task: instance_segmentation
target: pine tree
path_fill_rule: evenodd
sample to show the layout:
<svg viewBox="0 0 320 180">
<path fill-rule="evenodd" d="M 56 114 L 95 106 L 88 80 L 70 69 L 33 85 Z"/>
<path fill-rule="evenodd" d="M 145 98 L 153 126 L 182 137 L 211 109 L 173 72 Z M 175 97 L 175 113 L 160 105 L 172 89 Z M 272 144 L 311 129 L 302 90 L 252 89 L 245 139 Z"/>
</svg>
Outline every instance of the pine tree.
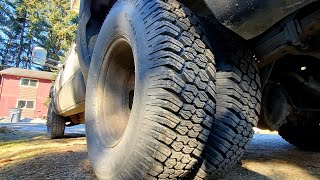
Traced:
<svg viewBox="0 0 320 180">
<path fill-rule="evenodd" d="M 13 16 L 14 8 L 15 8 L 13 3 L 7 0 L 3 0 L 5 1 L 0 1 L 0 37 L 2 44 L 1 42 L 0 49 L 0 57 L 1 67 L 4 68 L 8 66 L 10 66 L 10 57 L 14 43 L 16 36 L 14 31 L 13 33 L 13 29 L 15 29 L 14 24 L 15 26 L 15 20 Z"/>
<path fill-rule="evenodd" d="M 4 0 L 0 2 L 0 41 L 2 42 L 0 46 L 0 65 L 3 67 L 7 67 L 14 66 L 24 68 L 30 68 L 31 66 L 30 62 L 31 58 L 32 50 L 35 46 L 41 46 L 48 50 L 48 56 L 53 59 L 59 60 L 63 60 L 65 55 L 75 38 L 77 15 L 75 12 L 70 10 L 70 4 L 69 0 Z"/>
</svg>

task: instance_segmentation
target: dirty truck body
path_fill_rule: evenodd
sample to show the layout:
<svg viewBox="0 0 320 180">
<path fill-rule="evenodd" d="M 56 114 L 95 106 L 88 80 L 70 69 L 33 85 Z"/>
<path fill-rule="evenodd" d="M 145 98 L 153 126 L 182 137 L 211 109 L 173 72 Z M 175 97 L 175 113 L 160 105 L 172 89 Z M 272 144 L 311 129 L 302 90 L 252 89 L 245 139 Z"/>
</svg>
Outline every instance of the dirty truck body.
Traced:
<svg viewBox="0 0 320 180">
<path fill-rule="evenodd" d="M 50 93 L 52 101 L 49 111 L 48 132 L 53 139 L 63 136 L 64 126 L 86 123 L 86 133 L 90 160 L 96 174 L 101 179 L 174 179 L 179 178 L 204 179 L 213 178 L 233 166 L 241 157 L 252 137 L 254 126 L 277 131 L 284 139 L 302 149 L 319 150 L 320 143 L 316 139 L 320 138 L 320 76 L 319 72 L 320 62 L 319 44 L 320 30 L 320 2 L 315 0 L 270 0 L 266 1 L 256 0 L 239 1 L 201 0 L 197 1 L 181 0 L 130 0 L 81 0 L 76 46 L 61 70 Z"/>
</svg>

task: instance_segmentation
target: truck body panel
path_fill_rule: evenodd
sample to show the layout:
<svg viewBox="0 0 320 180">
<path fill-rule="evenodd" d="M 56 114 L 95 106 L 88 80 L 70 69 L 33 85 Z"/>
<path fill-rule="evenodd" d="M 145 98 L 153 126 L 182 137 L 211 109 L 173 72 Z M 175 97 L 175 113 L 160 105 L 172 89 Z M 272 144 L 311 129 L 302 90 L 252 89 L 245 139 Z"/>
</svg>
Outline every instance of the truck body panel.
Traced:
<svg viewBox="0 0 320 180">
<path fill-rule="evenodd" d="M 285 17 L 311 3 L 317 1 L 315 0 L 254 0 L 223 0 L 225 1 L 217 0 L 204 0 L 214 15 L 222 24 L 230 29 L 239 35 L 246 39 L 251 39 L 261 34 Z"/>
<path fill-rule="evenodd" d="M 56 111 L 62 116 L 68 116 L 79 113 L 84 112 L 85 89 L 85 85 L 83 76 L 81 72 L 80 67 L 78 56 L 75 50 L 75 45 L 74 45 L 70 54 L 64 66 L 60 71 L 58 76 L 54 84 L 54 103 Z"/>
</svg>

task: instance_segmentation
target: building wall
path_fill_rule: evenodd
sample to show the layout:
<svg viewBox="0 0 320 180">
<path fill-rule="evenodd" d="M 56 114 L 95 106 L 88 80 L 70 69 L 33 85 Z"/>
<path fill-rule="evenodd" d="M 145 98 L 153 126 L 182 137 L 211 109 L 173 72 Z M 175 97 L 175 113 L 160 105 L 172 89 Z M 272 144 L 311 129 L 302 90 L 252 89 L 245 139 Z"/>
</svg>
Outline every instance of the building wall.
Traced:
<svg viewBox="0 0 320 180">
<path fill-rule="evenodd" d="M 2 90 L 0 97 L 0 117 L 5 117 L 9 116 L 9 108 L 17 108 L 17 99 L 24 100 L 31 100 L 35 101 L 35 105 L 34 109 L 22 109 L 22 118 L 40 118 L 47 115 L 47 107 L 44 106 L 45 101 L 47 96 L 48 96 L 51 85 L 51 80 L 44 80 L 38 79 L 38 87 L 34 87 L 20 86 L 21 77 L 14 76 L 8 75 L 3 75 Z"/>
<path fill-rule="evenodd" d="M 19 87 L 18 100 L 31 100 L 36 102 L 37 97 L 38 87 L 34 87 L 26 86 L 21 86 L 19 83 Z M 34 109 L 22 109 L 22 113 L 21 117 L 30 117 L 28 118 L 34 117 L 36 108 L 36 105 Z M 40 85 L 39 81 L 38 83 L 38 86 Z M 20 80 L 19 81 L 20 83 Z"/>
<path fill-rule="evenodd" d="M 3 78 L 1 74 L 0 75 L 0 100 L 1 98 L 2 86 Z"/>
<path fill-rule="evenodd" d="M 34 117 L 39 118 L 43 118 L 41 117 L 47 116 L 47 108 L 44 104 L 46 101 L 47 97 L 49 97 L 49 93 L 51 86 L 52 81 L 50 80 L 43 80 L 39 79 L 38 89 L 37 90 L 36 106 L 35 113 Z"/>
<path fill-rule="evenodd" d="M 15 108 L 16 107 L 18 92 L 19 94 L 19 89 L 20 77 L 13 76 L 9 75 L 3 75 L 2 90 L 0 98 L 0 116 L 3 117 L 7 117 L 9 112 L 10 107 L 11 108 Z"/>
</svg>

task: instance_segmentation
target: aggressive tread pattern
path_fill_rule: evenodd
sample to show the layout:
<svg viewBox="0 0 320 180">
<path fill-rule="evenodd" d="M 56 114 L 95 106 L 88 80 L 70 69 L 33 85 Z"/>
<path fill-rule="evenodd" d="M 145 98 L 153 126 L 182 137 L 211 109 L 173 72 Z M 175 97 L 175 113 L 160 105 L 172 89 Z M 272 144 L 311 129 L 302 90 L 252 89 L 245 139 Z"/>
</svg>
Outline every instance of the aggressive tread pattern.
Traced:
<svg viewBox="0 0 320 180">
<path fill-rule="evenodd" d="M 192 13 L 192 12 L 175 0 L 136 0 L 135 3 L 143 18 L 148 40 L 149 55 L 151 64 L 150 71 L 152 72 L 149 77 L 151 82 L 148 94 L 147 108 L 145 112 L 143 123 L 142 130 L 138 147 L 146 147 L 146 151 L 135 150 L 131 158 L 132 162 L 136 162 L 136 158 L 140 159 L 140 165 L 133 171 L 127 172 L 126 170 L 120 175 L 119 179 L 141 179 L 141 177 L 148 179 L 176 179 L 186 176 L 196 163 L 204 148 L 210 132 L 210 128 L 213 122 L 213 117 L 215 113 L 216 103 L 215 97 L 216 89 L 215 85 L 216 75 L 214 56 L 206 44 L 206 36 L 197 18 Z M 147 177 L 143 176 L 146 172 Z"/>
<path fill-rule="evenodd" d="M 48 136 L 52 139 L 60 138 L 64 136 L 65 127 L 65 123 L 64 119 L 56 114 L 52 108 L 53 108 L 52 102 L 51 102 L 48 109 L 48 121 L 47 119 Z"/>
<path fill-rule="evenodd" d="M 215 36 L 221 36 L 218 41 L 211 40 L 214 47 L 219 46 L 220 53 L 216 56 L 226 58 L 220 59 L 216 58 L 217 68 L 216 78 L 217 76 L 216 87 L 217 105 L 215 117 L 215 121 L 212 126 L 206 148 L 202 156 L 202 159 L 195 169 L 196 172 L 191 173 L 192 178 L 199 179 L 208 179 L 213 178 L 229 169 L 241 158 L 254 133 L 252 127 L 256 126 L 258 120 L 258 116 L 260 112 L 261 95 L 260 88 L 260 81 L 258 72 L 253 55 L 241 44 L 237 37 L 233 37 L 233 35 L 229 35 L 227 30 L 219 28 L 219 25 L 215 24 L 211 30 L 216 28 Z M 216 20 L 211 19 L 209 22 L 216 23 Z"/>
</svg>

